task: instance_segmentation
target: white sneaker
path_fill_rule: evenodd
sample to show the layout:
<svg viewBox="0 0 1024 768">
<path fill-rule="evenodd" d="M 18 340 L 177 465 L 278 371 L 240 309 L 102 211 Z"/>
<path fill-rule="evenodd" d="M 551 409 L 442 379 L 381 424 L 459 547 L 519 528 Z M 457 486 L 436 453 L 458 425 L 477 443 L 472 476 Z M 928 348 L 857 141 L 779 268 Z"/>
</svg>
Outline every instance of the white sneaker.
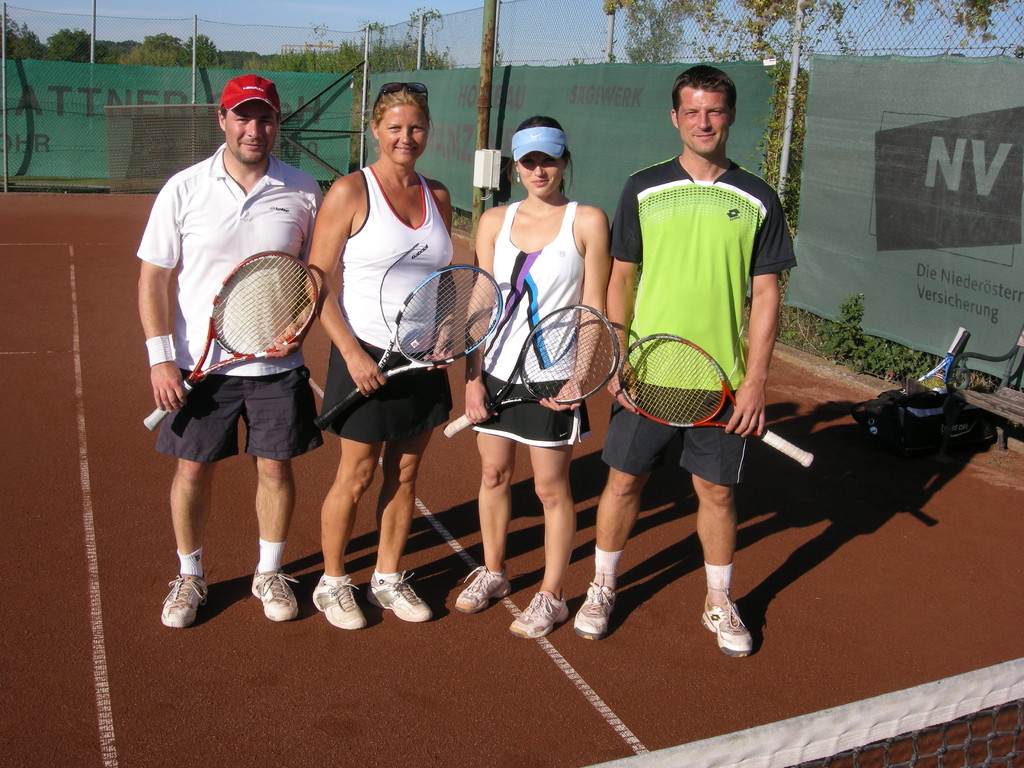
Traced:
<svg viewBox="0 0 1024 768">
<path fill-rule="evenodd" d="M 614 607 L 616 596 L 615 591 L 609 587 L 591 583 L 585 600 L 574 619 L 574 630 L 577 635 L 586 639 L 597 640 L 602 638 L 607 634 L 610 615 Z"/>
<path fill-rule="evenodd" d="M 297 580 L 281 571 L 255 573 L 251 593 L 262 601 L 265 616 L 272 621 L 286 621 L 294 619 L 298 616 L 298 603 L 288 582 L 297 583 Z"/>
<path fill-rule="evenodd" d="M 367 597 L 370 603 L 387 610 L 392 610 L 400 619 L 411 622 L 425 622 L 432 618 L 431 610 L 416 594 L 406 580 L 406 576 L 404 572 L 398 582 L 384 582 L 374 583 L 372 579 L 367 592 Z"/>
<path fill-rule="evenodd" d="M 166 626 L 174 628 L 184 628 L 190 626 L 195 620 L 198 607 L 206 602 L 207 596 L 207 586 L 203 577 L 178 575 L 173 581 L 169 582 L 171 589 L 164 601 L 161 616 L 162 623 Z"/>
<path fill-rule="evenodd" d="M 749 655 L 752 649 L 752 637 L 740 618 L 735 605 L 731 600 L 727 600 L 728 605 L 723 607 L 716 605 L 709 606 L 705 602 L 705 610 L 702 619 L 703 627 L 716 634 L 718 646 L 723 653 L 731 657 L 744 657 Z"/>
<path fill-rule="evenodd" d="M 320 580 L 313 594 L 313 599 L 317 609 L 324 613 L 329 623 L 342 629 L 353 630 L 364 628 L 366 624 L 366 620 L 355 599 L 355 588 L 348 575 L 333 580 L 333 583 L 328 581 L 326 574 Z"/>
<path fill-rule="evenodd" d="M 477 613 L 487 607 L 490 600 L 503 598 L 509 594 L 511 589 L 510 584 L 504 573 L 496 574 L 489 572 L 485 566 L 479 566 L 467 576 L 464 582 L 472 580 L 470 584 L 461 592 L 456 601 L 455 606 L 458 611 L 465 613 Z"/>
<path fill-rule="evenodd" d="M 556 623 L 564 622 L 568 617 L 568 609 L 565 601 L 557 599 L 549 592 L 542 591 L 537 593 L 529 605 L 510 626 L 509 632 L 514 635 L 530 639 L 544 637 L 552 631 Z"/>
</svg>

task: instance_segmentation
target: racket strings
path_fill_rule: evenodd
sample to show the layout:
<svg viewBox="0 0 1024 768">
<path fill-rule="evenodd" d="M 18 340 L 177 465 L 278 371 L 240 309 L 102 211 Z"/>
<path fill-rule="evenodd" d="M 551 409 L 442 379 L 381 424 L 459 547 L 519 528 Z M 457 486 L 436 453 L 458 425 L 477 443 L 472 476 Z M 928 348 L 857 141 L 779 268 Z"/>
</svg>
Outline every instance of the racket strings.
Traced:
<svg viewBox="0 0 1024 768">
<path fill-rule="evenodd" d="M 522 363 L 521 379 L 533 396 L 541 399 L 551 398 L 559 402 L 572 402 L 584 399 L 602 387 L 614 372 L 618 359 L 618 347 L 614 333 L 604 318 L 595 311 L 582 307 L 574 307 L 548 316 L 533 329 Z"/>
<path fill-rule="evenodd" d="M 218 341 L 227 350 L 236 354 L 258 354 L 272 348 L 276 342 L 292 341 L 308 323 L 315 309 L 316 290 L 307 270 L 299 263 L 289 258 L 268 256 L 251 260 L 240 267 L 227 282 L 213 311 L 213 319 Z"/>
<path fill-rule="evenodd" d="M 722 378 L 715 363 L 697 348 L 676 340 L 657 338 L 633 347 L 629 352 L 622 374 L 623 389 L 627 397 L 641 411 L 657 419 L 676 424 L 693 424 L 709 419 L 719 411 L 725 400 Z"/>
<path fill-rule="evenodd" d="M 438 274 L 420 286 L 409 298 L 398 322 L 397 333 L 399 347 L 402 353 L 411 360 L 423 362 L 440 362 L 458 357 L 477 346 L 486 338 L 494 324 L 500 303 L 495 284 L 477 269 L 454 268 Z"/>
</svg>

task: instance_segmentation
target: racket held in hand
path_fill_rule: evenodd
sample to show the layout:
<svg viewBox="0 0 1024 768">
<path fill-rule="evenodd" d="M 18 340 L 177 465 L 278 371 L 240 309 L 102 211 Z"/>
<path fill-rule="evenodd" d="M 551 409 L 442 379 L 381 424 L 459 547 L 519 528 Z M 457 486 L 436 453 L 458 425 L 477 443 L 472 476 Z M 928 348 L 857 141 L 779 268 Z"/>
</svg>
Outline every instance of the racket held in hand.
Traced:
<svg viewBox="0 0 1024 768">
<path fill-rule="evenodd" d="M 205 347 L 195 367 L 182 383 L 186 395 L 208 375 L 231 364 L 262 358 L 275 349 L 275 343 L 289 344 L 302 337 L 314 319 L 318 293 L 317 284 L 308 268 L 300 261 L 284 253 L 264 252 L 247 258 L 232 270 L 214 297 Z M 170 412 L 157 408 L 143 421 L 147 428 L 153 431 Z M 220 350 L 217 361 L 209 365 L 215 350 Z"/>
<path fill-rule="evenodd" d="M 476 267 L 459 265 L 448 267 L 431 274 L 409 293 L 395 320 L 394 330 L 388 346 L 377 365 L 386 378 L 417 369 L 449 364 L 466 355 L 486 340 L 496 327 L 502 306 L 502 298 L 497 284 L 490 275 Z M 347 396 L 318 417 L 314 422 L 322 430 L 363 395 L 354 389 Z"/>
<path fill-rule="evenodd" d="M 699 346 L 683 338 L 667 334 L 655 334 L 641 339 L 630 345 L 620 366 L 619 381 L 623 396 L 643 415 L 663 424 L 680 427 L 726 427 L 725 422 L 715 420 L 728 404 L 736 404 L 726 376 L 716 361 Z M 767 444 L 806 467 L 812 463 L 814 456 L 766 429 L 759 437 Z"/>
<path fill-rule="evenodd" d="M 620 351 L 617 337 L 607 319 L 597 310 L 585 305 L 574 305 L 556 310 L 546 316 L 534 327 L 522 348 L 512 375 L 488 406 L 490 412 L 521 402 L 537 402 L 549 398 L 560 405 L 578 403 L 602 389 L 618 368 Z M 445 427 L 444 434 L 450 437 L 472 424 L 468 416 L 464 415 Z M 513 397 L 512 392 L 518 382 L 525 387 L 527 395 Z"/>
</svg>

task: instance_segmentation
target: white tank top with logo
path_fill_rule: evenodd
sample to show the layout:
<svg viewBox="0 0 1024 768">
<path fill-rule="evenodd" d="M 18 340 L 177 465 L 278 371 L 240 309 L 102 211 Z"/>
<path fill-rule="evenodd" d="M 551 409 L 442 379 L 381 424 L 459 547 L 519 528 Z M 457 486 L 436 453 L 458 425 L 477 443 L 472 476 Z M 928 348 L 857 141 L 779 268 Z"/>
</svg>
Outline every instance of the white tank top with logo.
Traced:
<svg viewBox="0 0 1024 768">
<path fill-rule="evenodd" d="M 367 189 L 367 218 L 358 232 L 349 237 L 342 255 L 343 269 L 343 285 L 339 301 L 342 313 L 356 337 L 372 345 L 383 348 L 387 347 L 394 329 L 394 320 L 409 292 L 431 273 L 451 264 L 453 243 L 425 179 L 420 175 L 422 222 L 417 226 L 409 226 L 397 216 L 371 169 L 367 167 L 362 169 Z"/>
<path fill-rule="evenodd" d="M 577 303 L 581 300 L 584 274 L 584 258 L 577 248 L 573 232 L 577 203 L 572 201 L 566 205 L 560 230 L 554 239 L 538 251 L 526 254 L 512 242 L 511 230 L 520 202 L 508 206 L 503 223 L 495 242 L 493 272 L 505 299 L 505 307 L 495 336 L 484 356 L 484 370 L 504 381 L 509 380 L 524 342 L 539 320 L 554 310 Z"/>
</svg>

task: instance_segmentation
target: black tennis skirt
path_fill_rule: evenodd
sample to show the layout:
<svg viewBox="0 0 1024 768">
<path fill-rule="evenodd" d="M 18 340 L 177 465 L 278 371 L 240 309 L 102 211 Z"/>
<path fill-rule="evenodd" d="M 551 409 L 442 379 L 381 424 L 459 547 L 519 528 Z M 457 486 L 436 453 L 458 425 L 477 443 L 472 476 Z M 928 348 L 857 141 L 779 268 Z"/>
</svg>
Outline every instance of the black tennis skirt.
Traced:
<svg viewBox="0 0 1024 768">
<path fill-rule="evenodd" d="M 452 399 L 446 370 L 414 369 L 389 379 L 385 385 L 369 397 L 359 399 L 334 419 L 323 431 L 358 442 L 371 443 L 390 441 L 420 434 L 433 429 L 447 421 L 452 407 Z M 335 404 L 343 400 L 355 387 L 343 358 L 338 350 L 332 345 L 329 367 L 321 412 L 325 413 Z M 362 342 L 363 349 L 377 361 L 383 356 L 384 350 Z"/>
<path fill-rule="evenodd" d="M 525 444 L 547 447 L 570 445 L 589 433 L 590 427 L 585 403 L 581 403 L 575 410 L 554 411 L 536 402 L 528 401 L 499 408 L 496 416 L 474 427 L 477 432 L 505 437 Z M 505 382 L 484 371 L 483 382 L 491 398 L 504 387 Z M 509 397 L 530 397 L 529 393 L 523 385 L 514 385 Z"/>
</svg>

